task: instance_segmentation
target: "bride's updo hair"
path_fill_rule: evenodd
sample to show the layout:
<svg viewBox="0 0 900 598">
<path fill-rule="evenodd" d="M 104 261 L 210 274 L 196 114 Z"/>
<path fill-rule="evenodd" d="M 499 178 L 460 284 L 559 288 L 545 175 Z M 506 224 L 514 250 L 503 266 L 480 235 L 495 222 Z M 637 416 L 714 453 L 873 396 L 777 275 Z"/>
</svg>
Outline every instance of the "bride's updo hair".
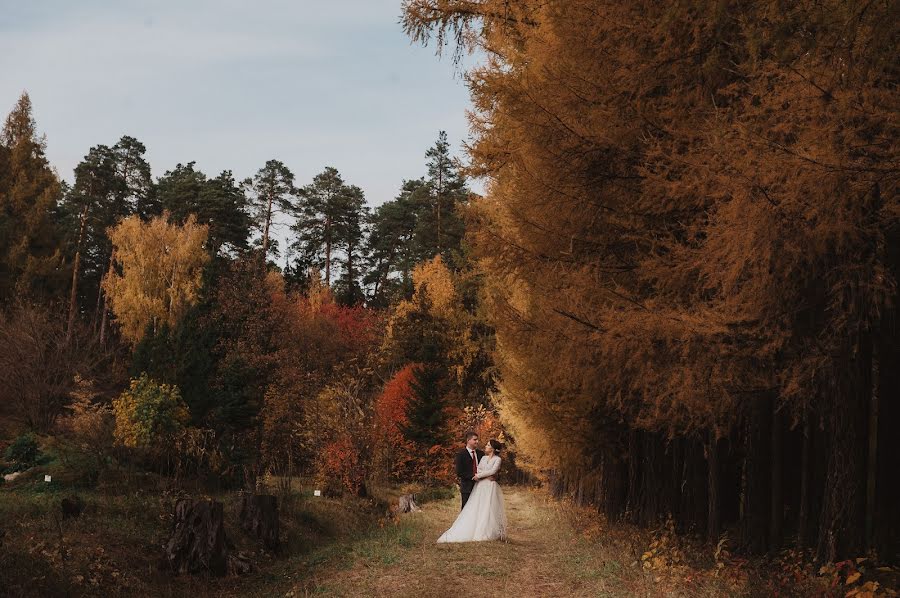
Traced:
<svg viewBox="0 0 900 598">
<path fill-rule="evenodd" d="M 500 442 L 495 439 L 491 439 L 490 438 L 489 443 L 492 447 L 494 450 L 495 454 L 499 454 L 503 446 Z"/>
</svg>

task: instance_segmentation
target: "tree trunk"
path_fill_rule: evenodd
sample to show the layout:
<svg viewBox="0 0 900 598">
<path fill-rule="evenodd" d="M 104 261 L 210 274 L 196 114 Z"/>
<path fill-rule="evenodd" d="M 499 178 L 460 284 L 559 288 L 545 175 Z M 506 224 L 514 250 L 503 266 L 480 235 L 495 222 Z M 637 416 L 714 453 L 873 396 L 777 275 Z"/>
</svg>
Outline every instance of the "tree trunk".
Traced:
<svg viewBox="0 0 900 598">
<path fill-rule="evenodd" d="M 108 322 L 108 314 L 109 312 L 107 304 L 108 298 L 104 292 L 102 312 L 99 336 L 99 342 L 102 347 L 105 342 L 106 331 Z"/>
<path fill-rule="evenodd" d="M 874 532 L 876 501 L 877 458 L 878 448 L 879 387 L 877 383 L 880 379 L 879 372 L 880 365 L 877 344 L 873 349 L 871 373 L 872 387 L 870 402 L 868 422 L 868 437 L 866 475 L 865 537 L 865 546 L 867 551 L 872 549 L 874 544 Z"/>
<path fill-rule="evenodd" d="M 900 422 L 900 370 L 896 367 L 879 367 L 879 396 L 878 433 L 877 476 L 878 484 L 876 500 L 876 515 L 874 529 L 877 552 L 882 555 L 900 555 L 900 478 L 897 474 L 900 469 L 900 444 L 897 437 L 897 426 Z M 900 336 L 897 325 L 900 306 L 895 304 L 891 327 L 885 328 L 880 355 L 882 365 L 890 363 L 900 363 Z"/>
<path fill-rule="evenodd" d="M 443 166 L 441 165 L 438 169 L 438 183 L 435 195 L 436 219 L 437 230 L 436 231 L 436 237 L 437 253 L 440 254 L 442 245 L 441 240 L 441 215 L 442 209 L 441 202 L 443 195 Z"/>
<path fill-rule="evenodd" d="M 707 453 L 708 473 L 708 480 L 707 484 L 708 490 L 708 500 L 707 537 L 712 542 L 716 542 L 720 534 L 719 484 L 719 461 L 718 440 L 716 430 L 710 430 Z"/>
<path fill-rule="evenodd" d="M 769 543 L 769 550 L 776 550 L 781 547 L 784 509 L 783 498 L 783 477 L 782 473 L 783 465 L 783 436 L 781 416 L 774 404 L 772 408 L 771 433 L 771 471 L 770 494 L 771 499 L 770 510 Z"/>
<path fill-rule="evenodd" d="M 758 398 L 754 400 L 744 426 L 744 454 L 741 484 L 741 537 L 743 546 L 749 553 L 758 554 L 766 552 L 769 515 L 768 511 L 770 499 L 768 486 L 770 481 L 768 467 L 769 429 L 771 421 L 769 398 Z"/>
<path fill-rule="evenodd" d="M 273 200 L 272 193 L 267 193 L 267 209 L 262 241 L 263 257 L 263 263 L 265 264 L 267 256 L 269 244 L 269 233 L 272 216 L 272 208 Z"/>
<path fill-rule="evenodd" d="M 798 545 L 802 548 L 807 546 L 808 542 L 808 536 L 810 505 L 810 489 L 811 473 L 810 468 L 811 438 L 812 432 L 810 420 L 811 416 L 807 411 L 803 417 L 801 461 L 801 470 L 798 527 L 797 531 Z"/>
<path fill-rule="evenodd" d="M 326 266 L 326 286 L 330 288 L 331 277 L 330 273 L 331 269 L 331 226 L 330 219 L 326 218 L 325 225 L 326 258 L 325 268 Z"/>
<path fill-rule="evenodd" d="M 640 446 L 638 440 L 638 433 L 634 430 L 629 430 L 628 435 L 628 446 L 627 450 L 628 462 L 628 477 L 626 499 L 626 516 L 629 521 L 633 523 L 637 522 L 639 491 L 640 456 L 639 454 Z"/>
<path fill-rule="evenodd" d="M 87 205 L 82 211 L 80 219 L 79 232 L 76 244 L 76 251 L 74 259 L 72 279 L 69 302 L 69 307 L 66 338 L 66 345 L 70 343 L 73 330 L 77 305 L 77 287 L 81 256 L 81 247 L 85 230 L 88 210 Z"/>
<path fill-rule="evenodd" d="M 201 500 L 181 499 L 176 504 L 172 536 L 166 544 L 163 565 L 177 574 L 208 572 L 213 575 L 222 576 L 226 574 L 228 558 L 228 543 L 224 528 L 222 503 L 211 500 Z"/>
<path fill-rule="evenodd" d="M 859 555 L 864 548 L 865 508 L 866 426 L 871 397 L 871 361 L 872 355 L 871 338 L 866 334 L 861 334 L 858 340 L 858 351 L 848 351 L 848 355 L 856 353 L 855 359 L 848 359 L 844 379 L 829 399 L 828 410 L 828 460 L 816 556 L 827 562 L 840 557 Z"/>
<path fill-rule="evenodd" d="M 95 311 L 93 316 L 92 323 L 91 327 L 94 332 L 98 332 L 98 328 L 100 323 L 100 312 L 102 304 L 103 295 L 102 282 L 102 276 L 99 283 L 97 290 L 97 296 L 95 306 Z"/>
<path fill-rule="evenodd" d="M 239 519 L 242 529 L 261 541 L 268 550 L 277 551 L 279 547 L 279 520 L 277 500 L 274 495 L 257 495 L 243 494 Z"/>
<path fill-rule="evenodd" d="M 102 311 L 100 324 L 99 341 L 100 345 L 103 346 L 105 341 L 109 312 L 108 297 L 104 291 L 103 293 Z M 104 279 L 111 277 L 113 275 L 114 269 L 113 258 L 110 256 L 108 269 Z M 102 281 L 101 283 L 101 291 L 102 289 Z"/>
</svg>

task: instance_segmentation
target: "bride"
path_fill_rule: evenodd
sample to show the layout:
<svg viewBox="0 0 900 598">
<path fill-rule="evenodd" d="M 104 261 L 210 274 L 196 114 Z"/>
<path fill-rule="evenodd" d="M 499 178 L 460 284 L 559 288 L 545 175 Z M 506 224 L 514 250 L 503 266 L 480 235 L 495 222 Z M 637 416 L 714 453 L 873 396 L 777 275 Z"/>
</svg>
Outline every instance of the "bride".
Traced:
<svg viewBox="0 0 900 598">
<path fill-rule="evenodd" d="M 470 497 L 454 523 L 437 541 L 438 543 L 481 541 L 501 539 L 506 539 L 506 518 L 501 487 L 494 481 L 489 478 L 499 471 L 501 463 L 499 452 L 502 446 L 497 440 L 491 439 L 485 447 L 483 456 L 477 466 L 477 473 L 472 479 L 477 481 Z"/>
</svg>

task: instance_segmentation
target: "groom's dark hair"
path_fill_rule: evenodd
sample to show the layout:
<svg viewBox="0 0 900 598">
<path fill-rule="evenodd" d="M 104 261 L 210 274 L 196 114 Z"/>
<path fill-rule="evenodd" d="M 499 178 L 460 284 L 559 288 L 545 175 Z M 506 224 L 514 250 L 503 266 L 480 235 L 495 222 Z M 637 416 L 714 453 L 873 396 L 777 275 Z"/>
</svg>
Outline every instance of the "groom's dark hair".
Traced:
<svg viewBox="0 0 900 598">
<path fill-rule="evenodd" d="M 475 432 L 471 430 L 470 430 L 466 432 L 465 438 L 465 442 L 468 442 L 471 438 L 476 437 L 479 435 Z"/>
</svg>

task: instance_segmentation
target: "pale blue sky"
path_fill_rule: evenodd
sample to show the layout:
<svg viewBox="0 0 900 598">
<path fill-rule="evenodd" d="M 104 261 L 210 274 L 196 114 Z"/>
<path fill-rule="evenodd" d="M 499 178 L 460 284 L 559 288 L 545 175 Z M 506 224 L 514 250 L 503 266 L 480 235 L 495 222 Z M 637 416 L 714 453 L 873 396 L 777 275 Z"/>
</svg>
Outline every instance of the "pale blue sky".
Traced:
<svg viewBox="0 0 900 598">
<path fill-rule="evenodd" d="M 468 93 L 459 69 L 447 58 L 436 58 L 433 47 L 412 46 L 399 25 L 400 0 L 247 0 L 120 1 L 64 0 L 0 0 L 0 111 L 7 114 L 23 89 L 31 95 L 39 130 L 47 135 L 47 155 L 62 177 L 71 181 L 73 168 L 94 144 L 113 144 L 125 133 L 145 143 L 155 178 L 179 162 L 196 161 L 199 168 L 211 176 L 228 167 L 239 180 L 252 174 L 271 157 L 285 162 L 303 185 L 328 164 L 337 167 L 348 181 L 363 188 L 372 206 L 394 197 L 403 179 L 424 175 L 424 153 L 444 128 L 457 152 L 467 136 Z"/>
</svg>

